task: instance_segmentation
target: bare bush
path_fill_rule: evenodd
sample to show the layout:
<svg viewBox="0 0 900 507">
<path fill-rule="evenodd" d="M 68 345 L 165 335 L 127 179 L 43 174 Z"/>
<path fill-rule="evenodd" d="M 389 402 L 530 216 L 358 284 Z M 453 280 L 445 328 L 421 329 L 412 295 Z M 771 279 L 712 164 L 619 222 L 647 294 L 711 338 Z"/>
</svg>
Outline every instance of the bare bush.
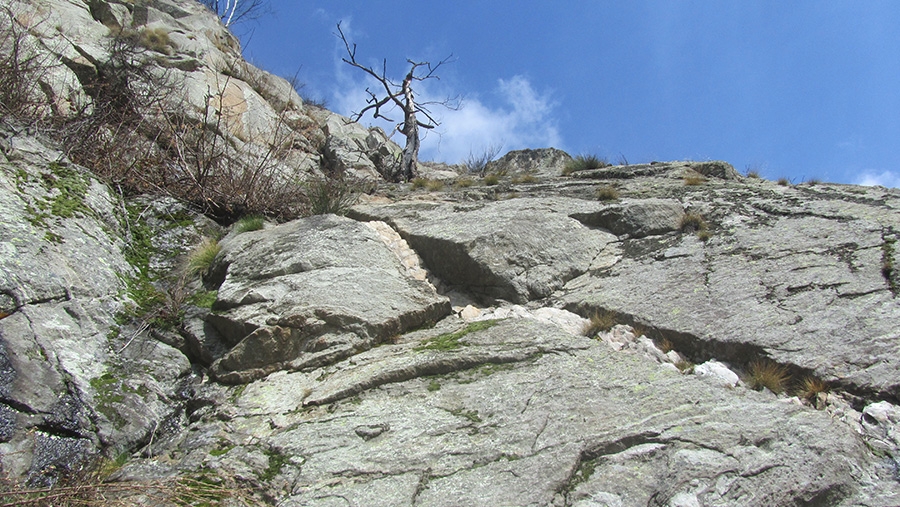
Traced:
<svg viewBox="0 0 900 507">
<path fill-rule="evenodd" d="M 46 97 L 42 94 L 41 85 L 45 78 L 58 63 L 50 51 L 42 50 L 40 41 L 30 34 L 46 19 L 35 19 L 34 15 L 16 11 L 7 5 L 0 7 L 0 117 L 14 117 L 20 120 L 36 121 L 46 109 Z"/>
<path fill-rule="evenodd" d="M 501 151 L 503 145 L 491 145 L 478 154 L 475 154 L 470 151 L 469 156 L 461 163 L 465 168 L 467 173 L 472 174 L 477 174 L 483 177 L 487 167 Z"/>
</svg>

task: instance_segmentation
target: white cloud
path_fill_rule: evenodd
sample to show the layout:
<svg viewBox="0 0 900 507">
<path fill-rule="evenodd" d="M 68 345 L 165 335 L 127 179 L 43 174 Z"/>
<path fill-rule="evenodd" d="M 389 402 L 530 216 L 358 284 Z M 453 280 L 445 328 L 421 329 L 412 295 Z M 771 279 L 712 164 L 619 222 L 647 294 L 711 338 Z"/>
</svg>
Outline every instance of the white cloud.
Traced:
<svg viewBox="0 0 900 507">
<path fill-rule="evenodd" d="M 553 114 L 554 105 L 550 96 L 536 91 L 525 77 L 515 76 L 509 79 L 499 79 L 494 94 L 496 98 L 491 104 L 477 96 L 463 101 L 459 109 L 451 110 L 436 104 L 428 107 L 440 125 L 433 130 L 421 129 L 422 141 L 419 159 L 458 163 L 471 153 L 480 154 L 491 147 L 502 147 L 502 152 L 524 148 L 560 147 L 562 141 Z M 378 92 L 380 83 L 343 63 L 346 68 L 338 70 L 339 89 L 335 91 L 333 103 L 335 111 L 348 116 L 364 107 L 367 99 L 366 87 Z M 435 81 L 420 82 L 416 91 L 419 103 L 439 102 L 455 94 L 449 93 Z M 384 128 L 389 134 L 396 125 L 381 121 L 373 121 L 368 113 L 363 121 Z M 385 109 L 381 112 L 395 121 L 402 121 L 402 111 Z M 402 146 L 406 141 L 397 133 L 394 139 Z M 359 73 L 350 74 L 348 70 Z"/>
<path fill-rule="evenodd" d="M 855 183 L 859 185 L 872 186 L 877 186 L 900 188 L 900 173 L 886 170 L 879 173 L 871 172 L 864 172 L 856 179 Z"/>
</svg>

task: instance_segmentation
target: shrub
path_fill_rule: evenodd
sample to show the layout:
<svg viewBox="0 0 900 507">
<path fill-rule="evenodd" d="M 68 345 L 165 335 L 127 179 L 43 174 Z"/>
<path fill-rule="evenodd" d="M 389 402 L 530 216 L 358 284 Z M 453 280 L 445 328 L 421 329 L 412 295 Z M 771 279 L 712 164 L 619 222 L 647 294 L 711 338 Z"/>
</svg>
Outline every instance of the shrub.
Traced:
<svg viewBox="0 0 900 507">
<path fill-rule="evenodd" d="M 250 215 L 242 218 L 235 224 L 234 229 L 236 233 L 241 234 L 239 233 L 254 231 L 263 229 L 264 225 L 264 221 L 263 217 L 256 215 Z"/>
<path fill-rule="evenodd" d="M 615 313 L 609 310 L 603 310 L 601 311 L 595 311 L 590 317 L 588 322 L 586 322 L 582 330 L 583 335 L 589 337 L 594 337 L 601 331 L 606 332 L 616 325 L 616 318 Z"/>
<path fill-rule="evenodd" d="M 708 228 L 708 224 L 700 214 L 692 212 L 687 212 L 682 217 L 680 224 L 680 229 L 685 233 L 706 231 Z"/>
<path fill-rule="evenodd" d="M 212 264 L 215 258 L 221 250 L 221 247 L 216 239 L 206 238 L 188 254 L 187 272 L 191 274 L 198 274 L 202 275 L 206 273 Z"/>
<path fill-rule="evenodd" d="M 522 183 L 529 184 L 538 182 L 538 179 L 532 174 L 528 173 L 519 177 L 514 178 L 510 181 L 513 183 Z"/>
<path fill-rule="evenodd" d="M 823 183 L 822 182 L 820 179 L 816 178 L 811 178 L 805 182 L 807 185 L 812 186 L 819 184 Z"/>
<path fill-rule="evenodd" d="M 748 178 L 757 179 L 761 179 L 761 175 L 760 171 L 756 168 L 752 167 L 748 165 L 745 170 L 745 176 Z"/>
<path fill-rule="evenodd" d="M 24 20 L 34 20 L 34 15 L 23 15 L 7 5 L 0 7 L 0 117 L 12 116 L 22 120 L 38 120 L 45 105 L 42 96 L 40 85 L 44 78 L 57 64 L 53 56 L 53 51 L 40 52 L 39 45 L 31 33 L 46 20 L 36 20 L 25 24 Z"/>
<path fill-rule="evenodd" d="M 595 155 L 578 155 L 566 164 L 562 173 L 564 175 L 570 175 L 578 171 L 597 169 L 610 166 L 609 165 L 608 161 Z"/>
<path fill-rule="evenodd" d="M 495 174 L 487 174 L 483 179 L 484 184 L 489 186 L 493 186 L 499 184 L 500 179 L 499 175 Z"/>
<path fill-rule="evenodd" d="M 618 190 L 614 187 L 610 185 L 604 185 L 599 187 L 595 190 L 595 194 L 598 199 L 602 201 L 606 201 L 615 200 L 619 198 L 619 194 Z"/>
<path fill-rule="evenodd" d="M 782 177 L 777 180 L 777 184 L 781 186 L 790 186 L 791 183 L 789 179 L 785 177 Z"/>
<path fill-rule="evenodd" d="M 426 189 L 433 192 L 439 191 L 444 188 L 444 182 L 439 180 L 429 180 L 426 185 Z"/>
<path fill-rule="evenodd" d="M 469 155 L 462 163 L 468 173 L 475 174 L 484 175 L 488 165 L 499 153 L 502 148 L 502 146 L 491 145 L 483 150 L 480 154 L 474 154 L 470 151 Z"/>
<path fill-rule="evenodd" d="M 776 394 L 782 393 L 791 377 L 787 368 L 774 362 L 767 360 L 758 360 L 750 363 L 747 372 L 748 377 L 747 381 L 751 388 L 758 390 L 765 388 Z"/>
<path fill-rule="evenodd" d="M 364 181 L 345 178 L 315 178 L 306 182 L 306 195 L 309 205 L 308 214 L 312 215 L 329 214 L 344 215 L 359 200 L 359 196 L 365 189 L 366 185 Z"/>
<path fill-rule="evenodd" d="M 155 28 L 144 28 L 140 33 L 140 44 L 149 50 L 164 54 L 170 54 L 171 50 L 171 42 L 167 31 L 161 27 Z"/>
<path fill-rule="evenodd" d="M 412 189 L 421 189 L 426 187 L 428 183 L 428 180 L 424 178 L 420 177 L 417 177 L 412 180 L 411 181 L 411 185 Z"/>
</svg>

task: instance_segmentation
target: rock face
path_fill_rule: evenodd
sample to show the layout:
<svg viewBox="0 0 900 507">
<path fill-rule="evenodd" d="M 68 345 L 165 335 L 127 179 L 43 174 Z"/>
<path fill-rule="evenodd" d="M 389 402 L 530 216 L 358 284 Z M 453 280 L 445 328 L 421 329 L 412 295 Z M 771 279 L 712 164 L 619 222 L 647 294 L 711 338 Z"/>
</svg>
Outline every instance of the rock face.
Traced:
<svg viewBox="0 0 900 507">
<path fill-rule="evenodd" d="M 280 369 L 300 369 L 328 364 L 379 344 L 394 336 L 444 317 L 450 312 L 450 301 L 438 295 L 429 283 L 409 276 L 398 258 L 372 229 L 361 223 L 331 214 L 294 221 L 268 230 L 241 234 L 225 242 L 217 265 L 213 267 L 213 277 L 223 277 L 214 308 L 223 311 L 209 315 L 208 320 L 233 348 L 213 364 L 211 370 L 217 379 L 227 382 L 246 382 Z"/>
<path fill-rule="evenodd" d="M 186 498 L 289 506 L 382 505 L 686 506 L 900 505 L 900 351 L 897 236 L 900 229 L 900 191 L 829 184 L 791 186 L 741 176 L 725 162 L 676 162 L 607 167 L 560 176 L 560 164 L 570 156 L 556 150 L 524 150 L 501 158 L 499 185 L 453 186 L 429 193 L 389 184 L 344 216 L 324 215 L 226 230 L 173 198 L 121 196 L 41 137 L 0 117 L 0 417 L 0 491 L 47 487 L 78 479 L 93 496 L 126 504 L 182 505 Z M 177 69 L 185 80 L 187 118 L 209 110 L 206 90 L 219 90 L 215 108 L 227 110 L 226 134 L 244 157 L 255 157 L 265 133 L 291 123 L 285 174 L 319 175 L 330 169 L 378 180 L 397 150 L 381 134 L 305 106 L 288 84 L 241 61 L 235 39 L 205 9 L 182 0 L 49 2 L 49 26 L 33 25 L 26 38 L 61 61 L 36 89 L 59 115 L 89 98 L 81 83 L 105 57 L 110 29 L 166 29 L 170 41 L 154 50 L 159 68 Z M 18 1 L 14 12 L 38 7 Z"/>
</svg>

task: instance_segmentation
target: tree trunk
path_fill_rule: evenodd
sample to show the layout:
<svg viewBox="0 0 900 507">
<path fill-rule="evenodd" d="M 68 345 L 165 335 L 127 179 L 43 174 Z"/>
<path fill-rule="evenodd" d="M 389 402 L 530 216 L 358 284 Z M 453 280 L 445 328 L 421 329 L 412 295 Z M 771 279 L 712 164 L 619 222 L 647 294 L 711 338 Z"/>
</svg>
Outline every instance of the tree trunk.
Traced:
<svg viewBox="0 0 900 507">
<path fill-rule="evenodd" d="M 402 92 L 405 98 L 404 105 L 404 123 L 402 131 L 406 137 L 406 144 L 402 152 L 401 167 L 401 177 L 407 181 L 411 180 L 418 176 L 418 153 L 420 144 L 419 137 L 419 127 L 416 115 L 416 107 L 411 85 L 413 78 L 413 71 L 411 70 L 404 80 L 402 86 Z"/>
</svg>

